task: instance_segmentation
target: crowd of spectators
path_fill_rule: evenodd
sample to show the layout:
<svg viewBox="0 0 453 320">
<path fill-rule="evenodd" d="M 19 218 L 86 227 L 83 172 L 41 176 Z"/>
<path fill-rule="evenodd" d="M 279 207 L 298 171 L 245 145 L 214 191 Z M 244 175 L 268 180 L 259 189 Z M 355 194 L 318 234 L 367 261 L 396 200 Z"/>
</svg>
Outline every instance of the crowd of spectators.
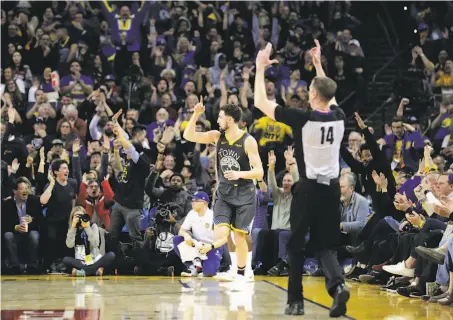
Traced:
<svg viewBox="0 0 453 320">
<path fill-rule="evenodd" d="M 101 275 L 105 272 L 145 274 L 193 274 L 175 253 L 177 233 L 188 241 L 185 218 L 190 212 L 207 210 L 198 201 L 211 201 L 216 185 L 216 146 L 195 144 L 184 140 L 183 133 L 197 103 L 205 103 L 206 112 L 196 131 L 215 129 L 220 108 L 228 104 L 239 104 L 242 110 L 241 127 L 256 136 L 264 167 L 268 167 L 264 181 L 257 182 L 257 209 L 253 227 L 252 265 L 256 272 L 279 276 L 287 275 L 286 248 L 290 229 L 289 215 L 292 185 L 299 180 L 292 148 L 291 128 L 262 115 L 253 105 L 254 61 L 257 51 L 270 42 L 280 63 L 266 70 L 266 91 L 268 98 L 288 108 L 309 109 L 307 88 L 316 74 L 309 51 L 315 38 L 322 43 L 322 69 L 338 83 L 337 102 L 353 91 L 365 89 L 369 72 L 360 41 L 352 36 L 361 21 L 350 14 L 350 2 L 101 2 L 68 1 L 36 2 L 21 1 L 2 11 L 1 137 L 2 141 L 2 261 L 10 274 L 68 272 L 75 276 Z M 342 149 L 341 202 L 343 236 L 338 259 L 355 258 L 348 278 L 382 285 L 405 296 L 422 296 L 445 305 L 453 304 L 453 214 L 453 143 L 451 139 L 453 110 L 453 82 L 451 25 L 441 26 L 442 37 L 434 37 L 428 21 L 419 21 L 419 42 L 412 47 L 407 72 L 399 77 L 398 88 L 402 98 L 394 119 L 380 140 L 357 114 L 358 131 L 349 133 L 348 146 Z M 423 100 L 408 92 L 408 78 L 415 77 L 428 97 L 439 91 L 442 98 L 437 114 L 431 115 Z M 219 271 L 229 269 L 228 247 L 224 247 Z M 427 126 L 419 122 L 423 115 L 430 120 Z M 199 195 L 205 191 L 210 199 Z"/>
</svg>

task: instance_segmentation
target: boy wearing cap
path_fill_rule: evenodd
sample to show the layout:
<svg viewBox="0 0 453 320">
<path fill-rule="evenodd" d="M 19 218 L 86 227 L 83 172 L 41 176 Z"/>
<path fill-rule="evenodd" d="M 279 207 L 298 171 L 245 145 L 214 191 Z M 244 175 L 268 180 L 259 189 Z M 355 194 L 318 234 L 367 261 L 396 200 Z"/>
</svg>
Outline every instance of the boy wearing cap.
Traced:
<svg viewBox="0 0 453 320">
<path fill-rule="evenodd" d="M 183 261 L 188 267 L 188 272 L 181 273 L 182 276 L 197 276 L 202 269 L 204 276 L 214 276 L 218 271 L 222 257 L 223 252 L 222 243 L 216 244 L 214 240 L 213 219 L 213 211 L 208 208 L 209 196 L 204 192 L 200 191 L 195 193 L 192 197 L 192 209 L 187 215 L 179 231 L 179 235 L 173 239 L 175 251 L 181 258 L 180 250 L 181 246 L 188 246 L 197 248 L 200 254 L 200 258 L 196 258 L 192 261 Z"/>
</svg>

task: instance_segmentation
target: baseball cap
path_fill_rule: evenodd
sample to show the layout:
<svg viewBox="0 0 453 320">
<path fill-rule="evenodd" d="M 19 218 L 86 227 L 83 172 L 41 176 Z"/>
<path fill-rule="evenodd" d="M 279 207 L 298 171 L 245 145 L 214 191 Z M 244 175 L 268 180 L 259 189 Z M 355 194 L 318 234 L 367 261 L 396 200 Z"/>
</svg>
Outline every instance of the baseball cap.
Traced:
<svg viewBox="0 0 453 320">
<path fill-rule="evenodd" d="M 192 201 L 193 199 L 200 200 L 204 201 L 208 203 L 209 203 L 209 197 L 207 193 L 202 191 L 200 191 L 196 192 L 196 193 L 192 195 Z"/>
<path fill-rule="evenodd" d="M 104 79 L 107 80 L 115 81 L 115 76 L 112 74 L 108 74 L 110 75 L 106 75 Z"/>
<path fill-rule="evenodd" d="M 353 39 L 349 41 L 349 45 L 354 45 L 360 48 L 361 46 L 360 47 L 360 43 L 357 39 Z"/>
<path fill-rule="evenodd" d="M 58 145 L 62 145 L 63 147 L 63 141 L 59 139 L 55 139 L 52 141 L 52 145 L 54 146 Z"/>
<path fill-rule="evenodd" d="M 156 40 L 156 46 L 166 46 L 166 41 L 164 37 L 163 36 L 159 36 Z"/>
<path fill-rule="evenodd" d="M 412 117 L 408 117 L 406 121 L 407 121 L 408 124 L 415 124 L 419 123 L 418 119 L 414 116 L 410 116 Z"/>
<path fill-rule="evenodd" d="M 418 31 L 428 30 L 429 28 L 427 24 L 426 23 L 422 23 L 418 25 Z"/>
</svg>

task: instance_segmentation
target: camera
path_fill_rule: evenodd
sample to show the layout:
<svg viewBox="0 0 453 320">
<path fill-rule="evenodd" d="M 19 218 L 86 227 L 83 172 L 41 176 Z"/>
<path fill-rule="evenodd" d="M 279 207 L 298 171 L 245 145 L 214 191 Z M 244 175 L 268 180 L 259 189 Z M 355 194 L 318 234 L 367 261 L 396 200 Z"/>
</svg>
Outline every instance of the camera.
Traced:
<svg viewBox="0 0 453 320">
<path fill-rule="evenodd" d="M 407 224 L 403 227 L 402 231 L 404 232 L 411 233 L 418 233 L 419 231 L 419 229 L 415 227 L 411 224 Z"/>
<path fill-rule="evenodd" d="M 85 223 L 90 221 L 90 216 L 88 214 L 84 214 L 82 215 L 78 215 L 76 216 L 80 219 L 79 220 L 80 223 L 85 222 Z"/>
<path fill-rule="evenodd" d="M 170 219 L 170 215 L 178 220 L 178 216 L 181 216 L 183 213 L 183 209 L 177 204 L 173 202 L 166 203 L 158 202 L 156 206 L 156 221 L 157 223 Z"/>
<path fill-rule="evenodd" d="M 156 209 L 157 213 L 158 214 L 164 219 L 168 219 L 170 215 L 171 212 L 169 207 L 170 207 L 168 203 L 159 203 Z"/>
</svg>

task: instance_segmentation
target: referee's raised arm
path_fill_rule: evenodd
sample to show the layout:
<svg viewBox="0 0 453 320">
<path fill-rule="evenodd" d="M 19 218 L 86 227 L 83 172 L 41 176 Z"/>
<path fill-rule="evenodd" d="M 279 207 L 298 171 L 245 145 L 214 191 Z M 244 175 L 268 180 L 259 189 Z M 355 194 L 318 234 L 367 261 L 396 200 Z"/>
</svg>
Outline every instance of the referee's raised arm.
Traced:
<svg viewBox="0 0 453 320">
<path fill-rule="evenodd" d="M 308 113 L 300 109 L 292 108 L 285 108 L 272 101 L 268 100 L 265 88 L 265 79 L 264 74 L 267 67 L 279 61 L 277 60 L 270 60 L 270 56 L 272 48 L 272 44 L 268 43 L 265 49 L 259 51 L 256 60 L 255 88 L 254 97 L 254 101 L 255 107 L 262 111 L 266 115 L 272 119 L 289 125 L 294 130 L 300 127 L 305 123 Z"/>
<path fill-rule="evenodd" d="M 256 60 L 256 69 L 254 91 L 254 102 L 255 106 L 259 109 L 266 115 L 275 121 L 275 108 L 277 107 L 277 103 L 268 100 L 266 93 L 265 84 L 265 79 L 264 74 L 267 67 L 275 63 L 278 63 L 278 59 L 270 60 L 270 56 L 272 49 L 272 44 L 268 43 L 264 49 L 259 51 Z"/>
</svg>

